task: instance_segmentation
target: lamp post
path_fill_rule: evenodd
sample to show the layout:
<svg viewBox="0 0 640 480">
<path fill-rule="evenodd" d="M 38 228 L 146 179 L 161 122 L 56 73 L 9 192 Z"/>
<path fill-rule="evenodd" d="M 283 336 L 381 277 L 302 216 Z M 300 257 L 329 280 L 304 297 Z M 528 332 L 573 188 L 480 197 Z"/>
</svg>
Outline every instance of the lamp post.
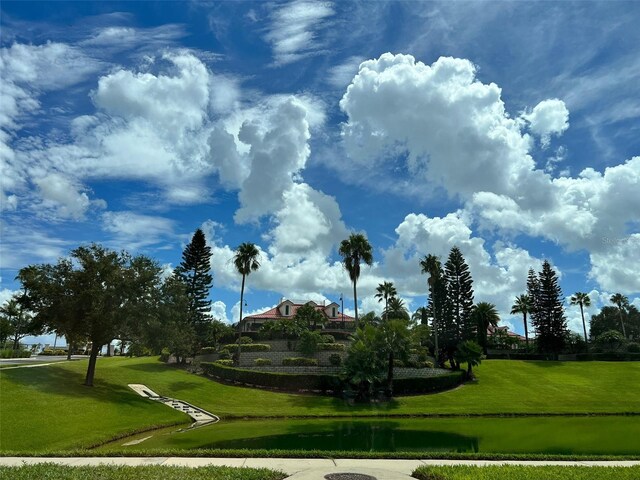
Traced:
<svg viewBox="0 0 640 480">
<path fill-rule="evenodd" d="M 341 293 L 340 299 L 341 303 L 341 307 L 342 323 L 342 327 L 343 331 L 345 329 L 344 310 L 343 294 Z"/>
</svg>

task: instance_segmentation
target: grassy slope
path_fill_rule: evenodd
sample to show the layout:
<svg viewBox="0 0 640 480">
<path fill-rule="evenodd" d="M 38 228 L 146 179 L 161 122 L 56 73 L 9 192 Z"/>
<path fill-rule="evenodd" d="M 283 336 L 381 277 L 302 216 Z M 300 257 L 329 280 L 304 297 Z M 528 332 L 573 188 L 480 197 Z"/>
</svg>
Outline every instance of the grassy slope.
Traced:
<svg viewBox="0 0 640 480">
<path fill-rule="evenodd" d="M 384 405 L 350 406 L 338 399 L 277 393 L 225 385 L 163 365 L 154 358 L 129 359 L 123 358 L 99 359 L 96 375 L 96 386 L 92 388 L 82 386 L 86 365 L 85 361 L 33 368 L 0 371 L 0 450 L 58 449 L 91 444 L 134 430 L 189 420 L 186 416 L 138 396 L 126 386 L 130 383 L 143 383 L 160 394 L 188 401 L 223 417 L 234 417 L 437 414 L 568 413 L 640 412 L 640 363 L 617 363 L 599 362 L 577 363 L 499 361 L 486 361 L 477 370 L 478 382 L 449 392 L 425 396 L 403 397 Z"/>
</svg>

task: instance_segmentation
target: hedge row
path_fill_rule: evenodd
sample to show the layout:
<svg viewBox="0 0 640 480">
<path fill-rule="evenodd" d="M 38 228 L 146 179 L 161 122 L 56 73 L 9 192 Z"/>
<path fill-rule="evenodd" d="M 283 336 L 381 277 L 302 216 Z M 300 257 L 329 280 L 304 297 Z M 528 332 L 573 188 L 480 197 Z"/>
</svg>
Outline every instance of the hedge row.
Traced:
<svg viewBox="0 0 640 480">
<path fill-rule="evenodd" d="M 234 368 L 217 363 L 203 362 L 201 367 L 205 373 L 225 380 L 292 391 L 305 390 L 316 390 L 325 392 L 329 390 L 334 391 L 341 391 L 341 382 L 338 377 L 334 375 L 318 374 L 293 374 L 270 372 L 263 372 Z"/>
<path fill-rule="evenodd" d="M 523 353 L 489 353 L 486 357 L 491 360 L 492 359 L 520 360 L 556 360 L 555 356 L 552 354 L 545 354 Z"/>
<path fill-rule="evenodd" d="M 344 383 L 337 375 L 321 374 L 296 374 L 273 372 L 265 372 L 235 368 L 218 361 L 214 363 L 208 362 L 202 362 L 201 367 L 206 374 L 228 381 L 237 382 L 257 386 L 276 388 L 291 391 L 308 390 L 339 393 L 344 389 Z M 426 393 L 441 391 L 453 388 L 462 383 L 464 379 L 464 371 L 457 371 L 440 376 L 420 378 L 403 378 L 394 380 L 394 393 L 399 394 Z"/>
<path fill-rule="evenodd" d="M 15 358 L 27 358 L 31 356 L 31 351 L 27 350 L 26 350 L 1 349 L 3 350 L 0 350 L 0 358 L 6 358 L 4 359 Z"/>
<path fill-rule="evenodd" d="M 316 348 L 320 351 L 345 351 L 346 349 L 345 345 L 340 343 L 318 343 Z"/>
<path fill-rule="evenodd" d="M 302 357 L 295 357 L 293 358 L 285 358 L 281 361 L 283 366 L 316 366 L 319 364 L 317 359 Z"/>
<path fill-rule="evenodd" d="M 271 351 L 271 345 L 265 344 L 241 344 L 240 347 L 241 352 L 260 352 Z M 223 347 L 231 352 L 237 351 L 238 345 L 236 344 L 228 344 Z"/>
<path fill-rule="evenodd" d="M 577 361 L 640 361 L 640 353 L 620 352 L 608 352 L 606 353 L 583 353 L 575 355 Z"/>
</svg>

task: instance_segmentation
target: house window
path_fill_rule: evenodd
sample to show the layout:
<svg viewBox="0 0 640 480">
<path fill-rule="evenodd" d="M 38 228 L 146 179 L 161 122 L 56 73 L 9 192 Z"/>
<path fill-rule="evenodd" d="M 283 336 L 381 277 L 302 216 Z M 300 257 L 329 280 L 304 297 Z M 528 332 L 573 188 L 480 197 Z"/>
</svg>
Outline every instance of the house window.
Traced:
<svg viewBox="0 0 640 480">
<path fill-rule="evenodd" d="M 290 313 L 290 309 L 289 305 L 285 305 L 285 316 L 288 316 Z"/>
<path fill-rule="evenodd" d="M 336 316 L 336 307 L 332 307 L 332 318 L 335 318 Z"/>
</svg>

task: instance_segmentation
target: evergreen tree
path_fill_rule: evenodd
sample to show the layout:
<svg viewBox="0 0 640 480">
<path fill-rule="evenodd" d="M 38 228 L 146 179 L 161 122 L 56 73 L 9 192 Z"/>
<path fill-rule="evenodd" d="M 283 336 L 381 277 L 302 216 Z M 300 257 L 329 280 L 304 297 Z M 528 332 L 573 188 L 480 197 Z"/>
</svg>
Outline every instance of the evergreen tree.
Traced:
<svg viewBox="0 0 640 480">
<path fill-rule="evenodd" d="M 535 271 L 531 267 L 528 272 L 527 283 L 527 294 L 529 298 L 530 303 L 528 312 L 530 313 L 532 319 L 535 317 L 537 308 L 538 308 L 540 295 L 540 284 L 539 279 Z"/>
<path fill-rule="evenodd" d="M 537 334 L 537 343 L 539 351 L 557 354 L 563 349 L 565 341 L 567 329 L 567 323 L 563 308 L 564 298 L 555 273 L 549 262 L 544 260 L 542 270 L 538 273 L 537 286 L 532 282 L 534 292 L 537 287 L 535 306 L 532 322 Z"/>
<path fill-rule="evenodd" d="M 182 261 L 175 271 L 175 275 L 185 285 L 187 296 L 189 300 L 189 321 L 193 326 L 197 340 L 196 348 L 205 342 L 208 330 L 211 300 L 208 300 L 209 291 L 212 285 L 212 277 L 210 270 L 211 249 L 206 243 L 205 235 L 201 229 L 196 229 L 191 241 L 185 248 L 182 255 Z"/>
<path fill-rule="evenodd" d="M 449 314 L 453 321 L 456 331 L 457 342 L 477 339 L 477 325 L 471 317 L 474 303 L 473 286 L 473 281 L 469 269 L 461 252 L 455 245 L 451 250 L 447 261 L 445 265 L 445 274 L 447 303 L 450 310 Z"/>
</svg>

